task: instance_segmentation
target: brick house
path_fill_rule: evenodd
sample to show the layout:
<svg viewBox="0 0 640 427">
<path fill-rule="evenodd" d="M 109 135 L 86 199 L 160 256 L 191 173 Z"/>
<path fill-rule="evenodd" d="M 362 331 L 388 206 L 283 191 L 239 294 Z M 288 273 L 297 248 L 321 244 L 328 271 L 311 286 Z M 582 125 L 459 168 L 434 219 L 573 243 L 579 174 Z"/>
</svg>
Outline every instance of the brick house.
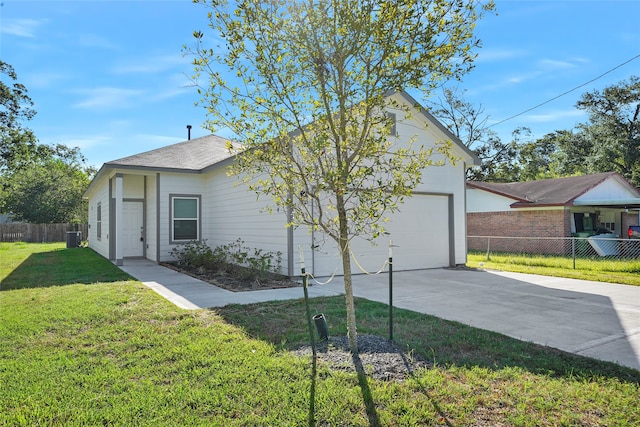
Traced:
<svg viewBox="0 0 640 427">
<path fill-rule="evenodd" d="M 511 237 L 570 237 L 582 232 L 609 233 L 619 238 L 626 238 L 628 226 L 640 224 L 640 191 L 632 185 L 619 173 L 610 172 L 598 174 L 524 182 L 504 183 L 495 183 L 467 181 L 467 232 L 469 249 L 480 250 L 486 249 L 486 239 L 479 239 L 472 236 Z M 543 241 L 529 240 L 515 241 L 511 239 L 503 242 L 505 247 L 501 249 L 499 240 L 493 241 L 491 246 L 496 250 L 521 251 L 549 253 L 541 248 L 547 244 Z"/>
</svg>

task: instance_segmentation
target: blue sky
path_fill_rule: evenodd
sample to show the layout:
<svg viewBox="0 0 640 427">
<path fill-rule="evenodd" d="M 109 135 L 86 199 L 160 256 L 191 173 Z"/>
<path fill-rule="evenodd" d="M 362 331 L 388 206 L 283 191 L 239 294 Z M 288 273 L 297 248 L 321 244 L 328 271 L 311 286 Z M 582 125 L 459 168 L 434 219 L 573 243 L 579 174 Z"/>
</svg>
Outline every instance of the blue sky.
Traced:
<svg viewBox="0 0 640 427">
<path fill-rule="evenodd" d="M 192 70 L 189 58 L 182 55 L 182 45 L 191 45 L 193 30 L 207 31 L 206 9 L 187 0 L 147 1 L 58 1 L 0 0 L 0 58 L 13 66 L 35 104 L 37 115 L 28 125 L 43 144 L 60 143 L 81 149 L 91 165 L 99 166 L 104 162 L 185 140 L 187 123 L 193 125 L 192 138 L 208 134 L 201 126 L 206 118 L 203 108 L 194 106 L 199 97 L 189 81 Z M 640 54 L 640 1 L 505 1 L 497 0 L 497 16 L 487 15 L 478 25 L 477 34 L 482 40 L 475 68 L 459 85 L 471 103 L 482 106 L 490 118 L 489 123 L 497 123 L 587 82 Z M 506 140 L 514 129 L 525 125 L 538 137 L 555 130 L 569 129 L 586 118 L 574 106 L 581 93 L 609 86 L 640 72 L 640 62 L 638 58 L 577 90 L 541 107 L 493 127 Z"/>
</svg>

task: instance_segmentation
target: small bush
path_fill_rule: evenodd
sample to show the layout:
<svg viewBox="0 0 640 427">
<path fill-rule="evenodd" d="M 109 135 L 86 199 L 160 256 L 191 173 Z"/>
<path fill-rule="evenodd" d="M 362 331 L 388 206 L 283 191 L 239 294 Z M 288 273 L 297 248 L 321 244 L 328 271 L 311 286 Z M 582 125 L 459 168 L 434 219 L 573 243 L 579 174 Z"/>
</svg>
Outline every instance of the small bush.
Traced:
<svg viewBox="0 0 640 427">
<path fill-rule="evenodd" d="M 206 240 L 200 241 L 194 241 L 179 245 L 170 251 L 170 255 L 175 258 L 178 266 L 190 269 L 204 269 L 220 273 L 225 273 L 241 279 L 249 279 L 265 277 L 270 274 L 279 273 L 281 267 L 282 257 L 282 252 L 265 251 L 261 249 L 245 247 L 243 239 L 239 239 L 232 243 L 212 248 L 206 244 Z"/>
<path fill-rule="evenodd" d="M 177 246 L 170 251 L 170 255 L 175 258 L 178 266 L 185 268 L 209 268 L 214 262 L 214 254 L 211 248 L 206 244 L 206 240 L 200 241 L 193 241 Z"/>
<path fill-rule="evenodd" d="M 227 257 L 226 261 L 231 264 L 234 264 L 245 267 L 264 276 L 269 273 L 278 273 L 281 267 L 282 253 L 278 252 L 264 251 L 261 249 L 245 247 L 243 240 L 239 238 L 235 242 L 219 247 L 221 251 L 225 253 Z"/>
</svg>

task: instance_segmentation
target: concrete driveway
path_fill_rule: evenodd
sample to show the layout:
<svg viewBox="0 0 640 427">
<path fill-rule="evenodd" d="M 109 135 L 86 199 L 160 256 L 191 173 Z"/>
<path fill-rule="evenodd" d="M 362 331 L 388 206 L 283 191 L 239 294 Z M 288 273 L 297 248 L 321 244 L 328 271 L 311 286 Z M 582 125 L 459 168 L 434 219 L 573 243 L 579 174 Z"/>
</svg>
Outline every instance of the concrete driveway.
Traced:
<svg viewBox="0 0 640 427">
<path fill-rule="evenodd" d="M 611 361 L 640 370 L 640 287 L 515 273 L 448 269 L 393 272 L 393 306 L 428 314 L 500 333 L 522 340 L 550 346 L 566 351 L 603 360 Z M 303 297 L 302 288 L 296 288 L 235 293 L 219 288 L 145 260 L 126 260 L 122 269 L 182 308 L 191 309 L 222 306 L 233 303 L 241 304 Z M 354 292 L 356 296 L 385 303 L 389 297 L 387 273 L 374 276 L 354 275 Z M 338 277 L 326 285 L 312 285 L 309 289 L 310 296 L 326 296 L 343 294 L 342 278 Z"/>
<path fill-rule="evenodd" d="M 611 361 L 640 370 L 640 287 L 516 273 L 441 269 L 393 273 L 393 306 L 428 314 L 480 328 L 497 332 L 522 340 L 554 347 L 562 350 L 603 360 Z M 375 276 L 354 276 L 354 292 L 356 296 L 382 302 L 388 302 L 388 274 Z"/>
</svg>

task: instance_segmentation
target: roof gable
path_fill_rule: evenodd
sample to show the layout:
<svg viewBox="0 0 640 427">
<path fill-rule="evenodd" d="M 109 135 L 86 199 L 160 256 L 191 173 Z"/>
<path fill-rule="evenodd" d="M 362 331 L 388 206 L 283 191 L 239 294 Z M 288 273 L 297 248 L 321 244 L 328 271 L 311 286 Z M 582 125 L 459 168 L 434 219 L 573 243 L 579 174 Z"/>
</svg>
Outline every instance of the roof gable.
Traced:
<svg viewBox="0 0 640 427">
<path fill-rule="evenodd" d="M 471 181 L 467 183 L 469 187 L 483 190 L 511 198 L 517 201 L 510 206 L 514 208 L 541 206 L 568 206 L 573 205 L 576 199 L 607 181 L 612 179 L 640 197 L 640 192 L 634 187 L 621 175 L 615 172 L 597 174 L 523 182 L 505 183 L 492 183 Z"/>
</svg>

